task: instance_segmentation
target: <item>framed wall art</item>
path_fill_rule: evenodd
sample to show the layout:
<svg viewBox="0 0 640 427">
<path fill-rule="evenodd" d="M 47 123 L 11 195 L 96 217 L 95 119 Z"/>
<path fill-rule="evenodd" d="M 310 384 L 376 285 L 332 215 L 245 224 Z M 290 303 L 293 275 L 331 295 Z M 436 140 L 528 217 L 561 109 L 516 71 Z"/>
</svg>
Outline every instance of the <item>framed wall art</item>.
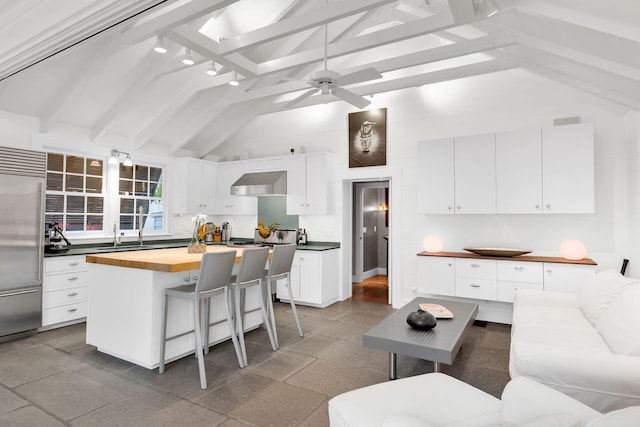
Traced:
<svg viewBox="0 0 640 427">
<path fill-rule="evenodd" d="M 387 110 L 386 108 L 365 111 L 352 113 L 348 113 L 349 147 L 349 168 L 386 165 L 386 132 Z"/>
</svg>

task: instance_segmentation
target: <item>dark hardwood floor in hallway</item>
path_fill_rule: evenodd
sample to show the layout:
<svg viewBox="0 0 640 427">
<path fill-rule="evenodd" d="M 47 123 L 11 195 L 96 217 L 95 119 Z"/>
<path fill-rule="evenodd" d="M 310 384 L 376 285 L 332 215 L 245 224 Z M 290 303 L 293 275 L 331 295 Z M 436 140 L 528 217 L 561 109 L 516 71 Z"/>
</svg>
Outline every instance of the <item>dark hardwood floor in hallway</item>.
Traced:
<svg viewBox="0 0 640 427">
<path fill-rule="evenodd" d="M 388 275 L 377 275 L 366 279 L 362 282 L 352 284 L 352 295 L 351 299 L 355 301 L 362 301 L 383 304 L 388 304 Z"/>
</svg>

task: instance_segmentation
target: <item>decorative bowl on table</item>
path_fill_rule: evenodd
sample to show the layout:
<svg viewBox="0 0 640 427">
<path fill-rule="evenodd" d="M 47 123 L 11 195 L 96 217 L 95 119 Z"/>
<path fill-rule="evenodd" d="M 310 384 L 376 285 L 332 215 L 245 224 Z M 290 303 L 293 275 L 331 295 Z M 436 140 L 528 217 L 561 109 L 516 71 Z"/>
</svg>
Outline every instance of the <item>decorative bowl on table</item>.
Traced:
<svg viewBox="0 0 640 427">
<path fill-rule="evenodd" d="M 526 254 L 531 252 L 531 250 L 510 248 L 502 248 L 482 247 L 477 248 L 462 248 L 465 250 L 481 256 L 506 257 L 511 257 Z"/>
</svg>

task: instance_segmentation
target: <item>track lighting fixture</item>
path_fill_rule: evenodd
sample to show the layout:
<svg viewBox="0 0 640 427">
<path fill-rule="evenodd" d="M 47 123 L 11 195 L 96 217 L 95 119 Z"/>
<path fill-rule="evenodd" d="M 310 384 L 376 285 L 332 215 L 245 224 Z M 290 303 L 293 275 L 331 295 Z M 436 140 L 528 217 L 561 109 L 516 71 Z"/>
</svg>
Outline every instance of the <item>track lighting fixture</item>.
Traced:
<svg viewBox="0 0 640 427">
<path fill-rule="evenodd" d="M 211 76 L 214 76 L 218 74 L 218 70 L 215 61 L 212 61 L 212 64 L 210 68 L 208 69 L 207 69 L 206 73 Z"/>
<path fill-rule="evenodd" d="M 239 84 L 237 73 L 236 71 L 232 71 L 231 78 L 231 79 L 229 82 L 230 85 L 234 86 L 238 86 Z"/>
<path fill-rule="evenodd" d="M 112 149 L 108 160 L 108 164 L 115 165 L 119 164 L 121 155 L 124 158 L 123 165 L 129 167 L 133 165 L 131 157 L 129 153 L 121 151 L 116 149 Z"/>
<path fill-rule="evenodd" d="M 166 46 L 165 45 L 163 36 L 159 35 L 161 36 L 157 36 L 157 40 L 154 49 L 155 52 L 163 54 L 167 52 Z"/>
<path fill-rule="evenodd" d="M 182 63 L 189 66 L 193 65 L 195 62 L 192 57 L 190 49 L 186 49 L 186 51 L 185 55 L 182 60 Z"/>
</svg>

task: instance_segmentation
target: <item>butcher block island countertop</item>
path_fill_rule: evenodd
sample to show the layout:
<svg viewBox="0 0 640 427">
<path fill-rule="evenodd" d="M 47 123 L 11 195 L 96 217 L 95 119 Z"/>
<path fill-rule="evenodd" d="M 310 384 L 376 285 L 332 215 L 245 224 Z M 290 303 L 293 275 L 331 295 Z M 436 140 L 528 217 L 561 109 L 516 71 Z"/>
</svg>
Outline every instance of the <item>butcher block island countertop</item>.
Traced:
<svg viewBox="0 0 640 427">
<path fill-rule="evenodd" d="M 92 345 L 99 351 L 149 369 L 157 368 L 159 362 L 160 330 L 164 289 L 196 282 L 203 254 L 189 254 L 186 247 L 176 248 L 126 251 L 86 255 L 90 275 L 86 335 L 86 343 Z M 167 327 L 169 336 L 193 330 L 193 302 L 170 298 Z M 209 345 L 212 346 L 231 338 L 222 307 L 225 303 L 223 295 L 214 295 L 211 300 Z M 257 329 L 263 322 L 260 306 L 260 294 L 257 286 L 246 290 L 245 315 L 245 330 Z M 195 353 L 195 338 L 193 331 L 167 343 L 166 353 L 167 362 Z M 223 246 L 207 246 L 207 252 L 236 250 L 235 273 L 243 252 L 243 248 L 230 248 Z"/>
<path fill-rule="evenodd" d="M 203 254 L 198 253 L 192 254 L 188 253 L 186 247 L 179 248 L 157 249 L 150 250 L 114 252 L 108 253 L 87 255 L 85 260 L 89 263 L 148 270 L 164 272 L 179 272 L 199 269 Z M 207 246 L 207 252 L 218 252 L 223 251 L 236 250 L 236 264 L 239 263 L 243 252 L 243 248 L 231 248 L 224 246 Z"/>
</svg>

